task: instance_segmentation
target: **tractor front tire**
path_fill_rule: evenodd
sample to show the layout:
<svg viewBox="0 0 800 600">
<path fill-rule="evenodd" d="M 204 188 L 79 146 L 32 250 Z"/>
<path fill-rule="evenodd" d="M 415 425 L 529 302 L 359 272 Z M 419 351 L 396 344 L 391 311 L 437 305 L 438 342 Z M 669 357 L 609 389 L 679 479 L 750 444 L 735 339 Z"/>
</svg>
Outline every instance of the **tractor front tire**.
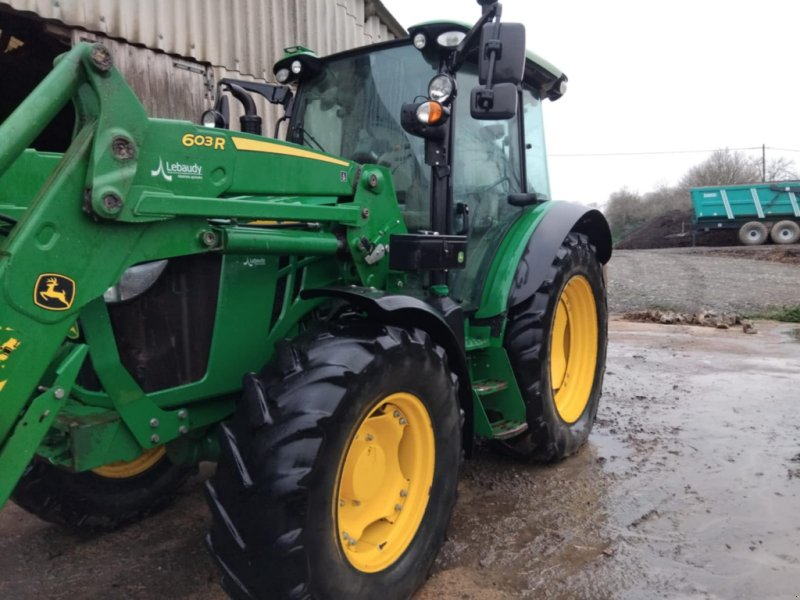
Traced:
<svg viewBox="0 0 800 600">
<path fill-rule="evenodd" d="M 520 435 L 500 443 L 509 452 L 519 457 L 547 462 L 558 460 L 574 453 L 585 443 L 593 426 L 600 398 L 605 367 L 607 340 L 607 306 L 603 272 L 594 248 L 584 234 L 570 233 L 554 257 L 547 277 L 533 296 L 510 311 L 504 344 L 526 406 L 528 429 Z"/>
<path fill-rule="evenodd" d="M 197 468 L 173 465 L 161 446 L 148 451 L 132 461 L 116 463 L 85 472 L 75 473 L 52 465 L 41 459 L 33 459 L 15 488 L 12 498 L 19 506 L 42 519 L 78 532 L 96 532 L 111 531 L 140 520 L 166 507 L 177 497 L 179 489 Z"/>
<path fill-rule="evenodd" d="M 461 456 L 461 422 L 456 378 L 449 370 L 444 350 L 419 329 L 403 329 L 350 318 L 311 330 L 277 349 L 277 356 L 261 377 L 246 375 L 242 399 L 232 420 L 221 426 L 221 454 L 216 474 L 207 484 L 207 496 L 214 521 L 206 543 L 223 571 L 222 582 L 227 592 L 237 598 L 407 598 L 424 582 L 443 541 L 454 504 Z"/>
</svg>

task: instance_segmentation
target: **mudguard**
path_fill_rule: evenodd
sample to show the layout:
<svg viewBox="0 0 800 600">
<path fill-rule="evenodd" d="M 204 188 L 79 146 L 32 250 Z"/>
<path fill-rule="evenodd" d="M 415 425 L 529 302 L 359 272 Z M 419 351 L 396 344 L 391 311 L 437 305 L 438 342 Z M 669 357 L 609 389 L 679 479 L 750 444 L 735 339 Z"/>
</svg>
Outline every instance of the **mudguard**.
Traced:
<svg viewBox="0 0 800 600">
<path fill-rule="evenodd" d="M 596 249 L 598 260 L 605 265 L 610 259 L 612 251 L 611 234 L 607 221 L 600 211 L 576 204 L 564 202 L 554 202 L 552 206 L 542 218 L 530 237 L 528 243 L 519 259 L 511 287 L 508 293 L 508 310 L 531 297 L 541 285 L 550 266 L 552 258 L 568 234 L 573 231 L 585 234 Z"/>
<path fill-rule="evenodd" d="M 539 288 L 558 249 L 569 232 L 574 231 L 586 234 L 595 248 L 600 262 L 604 265 L 611 257 L 611 236 L 609 227 L 603 215 L 597 210 L 576 204 L 558 201 L 550 201 L 538 205 L 524 212 L 506 233 L 495 255 L 482 291 L 481 304 L 472 319 L 473 322 L 494 323 L 508 311 L 527 299 Z"/>
<path fill-rule="evenodd" d="M 429 304 L 417 298 L 405 295 L 394 294 L 374 289 L 355 286 L 329 286 L 331 287 L 303 290 L 300 295 L 304 299 L 327 297 L 343 300 L 354 308 L 364 311 L 371 318 L 384 324 L 402 327 L 414 326 L 424 330 L 431 336 L 432 340 L 445 349 L 450 369 L 458 378 L 459 401 L 464 414 L 463 433 L 463 448 L 469 457 L 473 442 L 473 402 L 470 376 L 465 353 L 463 330 L 458 334 L 446 320 L 444 315 Z"/>
</svg>

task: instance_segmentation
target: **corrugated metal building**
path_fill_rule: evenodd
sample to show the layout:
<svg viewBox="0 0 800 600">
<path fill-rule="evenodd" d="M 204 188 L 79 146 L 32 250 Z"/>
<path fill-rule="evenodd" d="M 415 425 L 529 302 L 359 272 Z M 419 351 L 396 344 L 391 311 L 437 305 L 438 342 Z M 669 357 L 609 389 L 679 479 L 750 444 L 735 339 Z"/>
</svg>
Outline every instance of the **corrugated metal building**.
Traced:
<svg viewBox="0 0 800 600">
<path fill-rule="evenodd" d="M 283 55 L 283 48 L 299 44 L 314 49 L 320 56 L 405 35 L 405 31 L 378 0 L 0 0 L 0 77 L 3 82 L 4 97 L 0 99 L 0 120 L 4 119 L 50 69 L 55 56 L 80 40 L 100 40 L 111 49 L 116 64 L 152 116 L 195 120 L 214 102 L 215 82 L 224 77 L 273 81 L 272 64 Z M 37 144 L 42 149 L 60 150 L 65 145 L 63 137 L 55 134 Z M 277 110 L 261 101 L 260 108 L 267 124 L 278 116 Z M 59 118 L 63 128 L 67 127 L 68 113 Z"/>
</svg>

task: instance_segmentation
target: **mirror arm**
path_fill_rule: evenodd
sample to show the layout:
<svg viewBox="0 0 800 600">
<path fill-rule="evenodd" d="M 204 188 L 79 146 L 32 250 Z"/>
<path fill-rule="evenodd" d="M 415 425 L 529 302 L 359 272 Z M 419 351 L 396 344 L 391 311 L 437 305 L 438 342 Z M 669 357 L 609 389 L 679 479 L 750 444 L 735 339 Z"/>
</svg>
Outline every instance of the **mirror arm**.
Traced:
<svg viewBox="0 0 800 600">
<path fill-rule="evenodd" d="M 293 95 L 291 91 L 287 86 L 283 86 L 238 80 L 224 78 L 219 81 L 218 87 L 225 85 L 230 86 L 231 84 L 236 85 L 248 91 L 259 94 L 272 104 L 279 104 L 285 107 L 291 102 Z"/>
<path fill-rule="evenodd" d="M 503 8 L 499 2 L 494 2 L 488 5 L 482 3 L 483 14 L 455 49 L 452 54 L 451 67 L 452 72 L 456 72 L 462 66 L 467 54 L 474 46 L 479 41 L 483 25 L 496 18 L 499 20 Z"/>
</svg>

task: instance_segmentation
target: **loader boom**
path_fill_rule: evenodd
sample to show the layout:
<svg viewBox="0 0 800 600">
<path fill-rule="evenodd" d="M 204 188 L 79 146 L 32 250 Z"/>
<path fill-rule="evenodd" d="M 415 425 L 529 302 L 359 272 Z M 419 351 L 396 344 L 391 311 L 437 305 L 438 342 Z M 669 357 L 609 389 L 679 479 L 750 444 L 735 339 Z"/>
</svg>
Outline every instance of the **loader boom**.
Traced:
<svg viewBox="0 0 800 600">
<path fill-rule="evenodd" d="M 0 127 L 0 186 L 12 186 L 14 165 L 30 142 L 71 97 L 76 105 L 78 129 L 72 144 L 33 199 L 6 194 L 0 213 L 17 222 L 0 245 L 0 341 L 3 345 L 0 380 L 0 505 L 5 501 L 68 398 L 89 346 L 92 362 L 115 411 L 124 424 L 125 443 L 96 454 L 94 466 L 126 458 L 224 418 L 232 409 L 230 394 L 239 388 L 239 376 L 206 377 L 205 401 L 187 413 L 174 393 L 157 402 L 150 398 L 120 364 L 103 295 L 131 265 L 168 258 L 209 253 L 262 256 L 301 255 L 321 260 L 351 253 L 354 267 L 345 273 L 331 265 L 308 270 L 306 283 L 321 285 L 345 282 L 384 287 L 388 262 L 368 259 L 368 250 L 388 241 L 389 234 L 405 232 L 388 173 L 380 167 L 359 168 L 356 163 L 289 144 L 242 133 L 204 129 L 187 122 L 148 119 L 142 106 L 111 63 L 104 47 L 82 43 L 60 58 L 53 72 Z M 271 355 L 273 345 L 319 300 L 308 300 L 295 307 L 259 346 L 252 370 Z M 247 225 L 254 220 L 279 220 L 310 225 L 285 229 L 270 229 Z M 79 339 L 66 343 L 68 332 L 80 317 Z"/>
</svg>

